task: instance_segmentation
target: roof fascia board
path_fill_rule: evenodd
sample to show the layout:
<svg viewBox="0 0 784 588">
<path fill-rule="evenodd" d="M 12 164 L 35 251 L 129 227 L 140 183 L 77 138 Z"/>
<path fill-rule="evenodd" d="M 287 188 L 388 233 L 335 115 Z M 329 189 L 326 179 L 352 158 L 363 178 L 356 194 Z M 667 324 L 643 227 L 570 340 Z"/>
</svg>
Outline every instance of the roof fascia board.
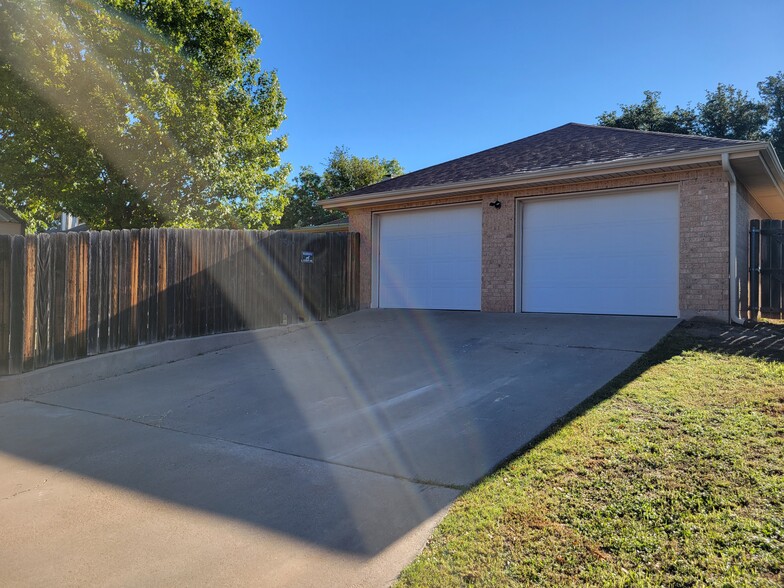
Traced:
<svg viewBox="0 0 784 588">
<path fill-rule="evenodd" d="M 302 227 L 290 229 L 280 229 L 284 231 L 299 233 L 321 233 L 344 232 L 348 232 L 349 227 L 347 223 L 346 224 L 336 225 L 329 225 L 330 228 L 318 226 L 312 227 Z"/>
<path fill-rule="evenodd" d="M 735 147 L 713 148 L 708 152 L 640 158 L 597 164 L 583 164 L 566 168 L 560 168 L 507 176 L 417 188 L 390 191 L 356 196 L 338 197 L 320 202 L 321 206 L 328 209 L 359 206 L 380 203 L 390 203 L 408 200 L 415 200 L 454 194 L 481 189 L 500 190 L 506 188 L 510 189 L 549 179 L 572 180 L 591 177 L 611 171 L 642 171 L 660 166 L 664 163 L 676 165 L 720 162 L 722 153 L 758 152 L 769 147 L 768 143 L 759 142 Z"/>
<path fill-rule="evenodd" d="M 784 169 L 781 162 L 778 157 L 773 146 L 769 142 L 768 147 L 765 151 L 767 155 L 767 162 L 762 151 L 759 155 L 763 165 L 772 182 L 773 182 L 782 199 L 784 199 Z"/>
</svg>

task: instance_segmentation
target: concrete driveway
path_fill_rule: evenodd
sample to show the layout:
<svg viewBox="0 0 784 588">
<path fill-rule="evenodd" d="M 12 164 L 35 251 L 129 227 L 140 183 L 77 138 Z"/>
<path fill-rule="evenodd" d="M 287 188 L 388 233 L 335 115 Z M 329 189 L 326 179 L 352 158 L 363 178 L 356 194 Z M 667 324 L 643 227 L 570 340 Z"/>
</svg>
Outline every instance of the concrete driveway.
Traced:
<svg viewBox="0 0 784 588">
<path fill-rule="evenodd" d="M 415 555 L 446 508 L 458 494 L 628 366 L 678 323 L 673 319 L 552 315 L 523 315 L 422 311 L 363 311 L 278 336 L 96 382 L 0 404 L 0 577 L 10 585 L 142 584 L 292 586 L 387 585 Z"/>
</svg>

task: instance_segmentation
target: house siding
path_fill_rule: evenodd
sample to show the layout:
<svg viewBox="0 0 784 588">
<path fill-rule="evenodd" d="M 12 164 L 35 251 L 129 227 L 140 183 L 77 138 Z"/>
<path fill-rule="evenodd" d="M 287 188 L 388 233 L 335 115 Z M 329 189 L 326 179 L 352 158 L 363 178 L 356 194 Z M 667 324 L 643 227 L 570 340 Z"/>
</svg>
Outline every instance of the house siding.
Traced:
<svg viewBox="0 0 784 588">
<path fill-rule="evenodd" d="M 0 221 L 0 235 L 24 235 L 24 227 L 22 223 L 14 222 L 8 222 Z"/>
<path fill-rule="evenodd" d="M 408 203 L 383 205 L 354 209 L 349 212 L 350 230 L 360 233 L 360 301 L 363 308 L 370 307 L 372 296 L 372 214 L 388 210 L 399 210 L 438 205 L 481 201 L 483 209 L 481 307 L 483 311 L 500 312 L 514 312 L 515 305 L 516 200 L 547 195 L 583 193 L 640 186 L 676 184 L 680 193 L 679 302 L 681 316 L 687 318 L 697 315 L 726 319 L 729 307 L 728 284 L 729 239 L 728 232 L 728 182 L 719 164 L 703 168 L 655 174 L 636 175 L 595 181 L 541 186 Z M 501 203 L 500 209 L 489 205 L 496 199 Z"/>
</svg>

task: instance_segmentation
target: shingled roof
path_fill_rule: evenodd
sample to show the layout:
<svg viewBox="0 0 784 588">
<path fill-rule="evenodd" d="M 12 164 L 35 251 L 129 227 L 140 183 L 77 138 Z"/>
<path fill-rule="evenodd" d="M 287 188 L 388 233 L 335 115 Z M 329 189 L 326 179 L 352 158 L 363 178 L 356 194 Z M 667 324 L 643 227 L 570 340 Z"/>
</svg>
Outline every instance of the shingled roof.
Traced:
<svg viewBox="0 0 784 588">
<path fill-rule="evenodd" d="M 648 157 L 693 153 L 743 145 L 759 144 L 758 142 L 615 128 L 574 123 L 569 123 L 562 126 L 512 142 L 380 182 L 339 196 L 356 196 L 495 178 L 596 163 L 618 162 Z"/>
<path fill-rule="evenodd" d="M 20 219 L 10 210 L 6 208 L 0 206 L 0 222 L 15 222 L 22 223 L 21 219 Z"/>
</svg>

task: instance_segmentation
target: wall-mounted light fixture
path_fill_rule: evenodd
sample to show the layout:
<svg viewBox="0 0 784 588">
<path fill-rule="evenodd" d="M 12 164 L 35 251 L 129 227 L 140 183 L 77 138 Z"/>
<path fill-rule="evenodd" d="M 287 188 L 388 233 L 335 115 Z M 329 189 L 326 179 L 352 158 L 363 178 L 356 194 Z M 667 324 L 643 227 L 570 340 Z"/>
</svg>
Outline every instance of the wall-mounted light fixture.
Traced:
<svg viewBox="0 0 784 588">
<path fill-rule="evenodd" d="M 501 203 L 500 201 L 496 199 L 495 201 L 489 203 L 489 206 L 498 209 L 502 208 L 501 207 Z"/>
</svg>

